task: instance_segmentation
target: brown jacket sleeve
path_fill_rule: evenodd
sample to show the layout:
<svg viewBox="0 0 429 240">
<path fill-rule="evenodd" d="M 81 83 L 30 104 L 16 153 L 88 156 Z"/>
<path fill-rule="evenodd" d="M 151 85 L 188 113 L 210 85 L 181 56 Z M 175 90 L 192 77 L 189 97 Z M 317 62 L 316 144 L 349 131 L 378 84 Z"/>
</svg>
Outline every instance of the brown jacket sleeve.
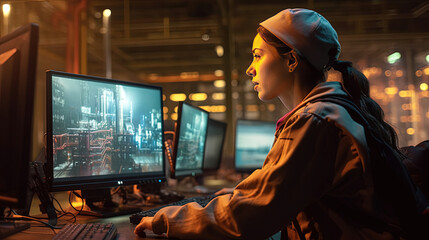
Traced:
<svg viewBox="0 0 429 240">
<path fill-rule="evenodd" d="M 195 203 L 191 203 L 184 206 L 167 207 L 162 209 L 154 216 L 153 229 L 155 233 L 166 233 L 170 237 L 193 239 L 234 239 L 238 238 L 251 239 L 262 239 L 270 236 L 281 229 L 294 216 L 307 205 L 317 200 L 331 188 L 334 177 L 335 161 L 340 131 L 334 124 L 313 114 L 300 112 L 289 119 L 285 127 L 279 135 L 269 153 L 262 169 L 257 170 L 239 184 L 233 193 L 217 197 L 204 208 Z"/>
</svg>

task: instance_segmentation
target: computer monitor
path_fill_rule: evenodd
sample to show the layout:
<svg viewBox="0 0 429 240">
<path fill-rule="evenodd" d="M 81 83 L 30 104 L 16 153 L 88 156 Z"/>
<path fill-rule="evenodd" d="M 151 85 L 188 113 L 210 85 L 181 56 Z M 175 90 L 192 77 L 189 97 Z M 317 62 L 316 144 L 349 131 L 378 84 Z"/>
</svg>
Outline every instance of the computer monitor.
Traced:
<svg viewBox="0 0 429 240">
<path fill-rule="evenodd" d="M 274 137 L 276 126 L 276 122 L 251 120 L 240 120 L 242 119 L 236 121 L 235 144 L 235 168 L 237 172 L 245 172 L 249 173 L 262 167 L 267 155 L 271 148 L 274 141 Z"/>
<path fill-rule="evenodd" d="M 227 123 L 219 121 L 209 118 L 208 123 L 207 138 L 205 146 L 204 160 L 203 171 L 204 173 L 217 171 L 220 167 L 222 157 L 225 138 L 227 127 Z"/>
<path fill-rule="evenodd" d="M 206 141 L 208 121 L 208 112 L 198 107 L 192 106 L 191 104 L 184 102 L 179 102 L 178 111 L 178 118 L 176 128 L 174 147 L 174 155 L 173 160 L 174 170 L 171 174 L 172 178 L 191 176 L 196 176 L 202 174 L 203 168 L 204 153 Z"/>
<path fill-rule="evenodd" d="M 109 188 L 126 185 L 160 182 L 166 181 L 165 173 L 162 100 L 162 88 L 155 86 L 90 76 L 54 71 L 47 71 L 47 147 L 48 179 L 51 183 L 51 191 L 72 190 L 80 189 L 86 199 L 86 203 L 94 210 L 95 206 L 89 205 L 93 202 L 103 201 L 100 196 L 109 197 Z M 96 209 L 102 218 L 111 215 L 126 213 L 116 209 Z M 95 190 L 104 189 L 102 194 Z"/>
<path fill-rule="evenodd" d="M 17 208 L 21 208 L 25 207 L 27 198 L 27 188 L 29 163 L 31 160 L 33 107 L 38 43 L 38 25 L 34 24 L 28 24 L 1 38 L 0 41 L 0 111 L 2 116 L 0 119 L 0 151 L 1 155 L 0 160 L 0 220 L 3 219 L 3 211 L 5 207 Z M 2 222 L 0 224 L 0 238 L 5 237 L 9 233 L 13 233 L 20 230 L 24 227 L 29 227 L 29 225 L 20 225 L 13 223 Z"/>
</svg>

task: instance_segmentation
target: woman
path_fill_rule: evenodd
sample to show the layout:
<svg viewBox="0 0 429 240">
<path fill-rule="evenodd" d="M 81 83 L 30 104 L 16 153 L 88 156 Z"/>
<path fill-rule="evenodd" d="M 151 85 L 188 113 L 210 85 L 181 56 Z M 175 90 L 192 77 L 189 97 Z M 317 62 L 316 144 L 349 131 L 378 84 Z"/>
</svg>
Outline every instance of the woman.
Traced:
<svg viewBox="0 0 429 240">
<path fill-rule="evenodd" d="M 367 116 L 370 123 L 380 137 L 396 148 L 396 136 L 394 130 L 383 121 L 383 111 L 369 96 L 369 85 L 364 75 L 351 67 L 349 62 L 337 61 L 340 51 L 340 45 L 335 31 L 327 20 L 314 11 L 303 9 L 287 9 L 261 23 L 253 43 L 253 60 L 246 73 L 251 77 L 255 90 L 262 102 L 278 97 L 287 109 L 294 109 L 278 121 L 274 144 L 266 159 L 263 167 L 238 184 L 232 193 L 219 196 L 204 208 L 195 203 L 179 207 L 167 207 L 159 211 L 154 218 L 144 218 L 134 231 L 140 235 L 144 229 L 150 229 L 159 234 L 166 233 L 168 237 L 199 239 L 264 239 L 281 230 L 288 239 L 394 239 L 395 231 L 375 229 L 373 225 L 353 219 L 352 214 L 337 206 L 345 206 L 387 222 L 395 229 L 394 215 L 375 207 L 372 176 L 368 156 L 368 148 L 363 127 L 352 119 L 346 109 L 334 103 L 313 101 L 316 98 L 334 95 L 352 99 Z M 343 84 L 336 82 L 326 82 L 326 73 L 331 67 L 343 73 Z"/>
</svg>

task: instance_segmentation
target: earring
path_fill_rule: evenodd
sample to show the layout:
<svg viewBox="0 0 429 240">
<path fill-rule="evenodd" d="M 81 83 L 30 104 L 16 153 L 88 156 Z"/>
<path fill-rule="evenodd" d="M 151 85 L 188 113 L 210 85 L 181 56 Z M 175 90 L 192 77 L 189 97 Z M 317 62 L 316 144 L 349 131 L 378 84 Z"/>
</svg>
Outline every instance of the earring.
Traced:
<svg viewBox="0 0 429 240">
<path fill-rule="evenodd" d="M 294 69 L 293 68 L 289 68 L 289 72 L 293 72 Z"/>
</svg>

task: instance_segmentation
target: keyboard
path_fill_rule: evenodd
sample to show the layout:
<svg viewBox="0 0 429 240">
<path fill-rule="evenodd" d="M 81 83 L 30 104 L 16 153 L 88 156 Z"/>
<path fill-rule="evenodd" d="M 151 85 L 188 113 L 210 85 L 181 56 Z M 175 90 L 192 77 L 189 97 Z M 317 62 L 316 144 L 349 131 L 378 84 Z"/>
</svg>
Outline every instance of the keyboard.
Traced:
<svg viewBox="0 0 429 240">
<path fill-rule="evenodd" d="M 181 206 L 191 202 L 196 202 L 203 207 L 205 207 L 211 200 L 220 195 L 213 194 L 209 194 L 211 195 L 205 195 L 187 198 L 186 198 L 182 200 L 163 205 L 159 207 L 154 208 L 147 210 L 132 214 L 130 217 L 130 222 L 134 224 L 136 224 L 140 223 L 141 219 L 144 217 L 152 217 L 161 209 L 168 206 Z"/>
<path fill-rule="evenodd" d="M 110 240 L 115 239 L 117 233 L 117 229 L 113 223 L 92 223 L 82 224 L 74 223 L 72 224 L 68 224 L 59 231 L 53 238 L 53 240 L 72 240 L 76 239 L 83 240 L 87 239 L 96 240 Z"/>
</svg>

